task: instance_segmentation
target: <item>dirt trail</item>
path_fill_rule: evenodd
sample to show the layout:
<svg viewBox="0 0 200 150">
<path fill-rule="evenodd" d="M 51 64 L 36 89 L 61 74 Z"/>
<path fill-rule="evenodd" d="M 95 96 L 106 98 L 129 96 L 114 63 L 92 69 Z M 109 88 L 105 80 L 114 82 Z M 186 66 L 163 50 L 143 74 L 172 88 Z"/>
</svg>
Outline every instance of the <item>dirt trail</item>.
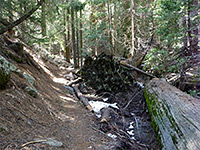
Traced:
<svg viewBox="0 0 200 150">
<path fill-rule="evenodd" d="M 59 69 L 58 67 L 50 63 L 45 64 L 40 60 L 36 60 L 44 70 L 40 71 L 33 66 L 26 64 L 17 65 L 20 70 L 27 72 L 35 78 L 35 87 L 38 91 L 39 95 L 36 99 L 27 94 L 23 89 L 26 84 L 25 79 L 14 74 L 11 74 L 11 80 L 6 90 L 0 91 L 0 141 L 0 149 L 13 150 L 18 148 L 23 144 L 36 139 L 46 139 L 50 138 L 62 142 L 63 146 L 61 147 L 57 147 L 42 143 L 26 144 L 28 145 L 21 149 L 32 150 L 38 149 L 53 150 L 59 149 L 80 150 L 101 150 L 112 149 L 114 141 L 103 133 L 98 130 L 96 116 L 92 113 L 85 109 L 83 105 L 70 94 L 66 92 L 64 85 L 70 81 L 66 79 L 65 80 L 64 75 L 69 74 L 72 68 Z"/>
</svg>

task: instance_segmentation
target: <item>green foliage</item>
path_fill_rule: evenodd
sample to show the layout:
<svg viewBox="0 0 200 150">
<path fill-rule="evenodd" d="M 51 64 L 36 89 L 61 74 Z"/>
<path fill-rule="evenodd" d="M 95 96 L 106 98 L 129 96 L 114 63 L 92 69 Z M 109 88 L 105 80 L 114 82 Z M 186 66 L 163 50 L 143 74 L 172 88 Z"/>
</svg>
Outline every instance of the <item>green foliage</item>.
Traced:
<svg viewBox="0 0 200 150">
<path fill-rule="evenodd" d="M 181 66 L 183 63 L 187 61 L 187 58 L 180 58 L 180 53 L 182 49 L 183 45 L 183 39 L 186 35 L 185 36 L 186 27 L 183 26 L 182 21 L 183 18 L 186 13 L 186 5 L 183 1 L 165 0 L 157 0 L 152 3 L 152 5 L 151 9 L 153 16 L 152 18 L 153 20 L 155 32 L 154 40 L 155 40 L 153 47 L 149 52 L 146 57 L 146 61 L 145 62 L 146 64 L 144 68 L 147 70 L 154 72 L 156 70 L 161 76 L 165 76 L 165 74 L 169 72 L 173 72 L 177 73 L 180 72 Z"/>
<path fill-rule="evenodd" d="M 181 13 L 185 10 L 181 10 L 182 6 L 183 5 L 181 1 L 167 0 L 161 0 L 159 1 L 161 2 L 157 1 L 157 6 L 154 11 L 154 18 L 157 25 L 156 34 L 161 37 L 161 41 L 162 41 L 164 46 L 164 44 L 168 45 L 172 45 L 175 47 L 176 47 L 183 37 L 183 29 L 180 22 L 181 21 L 181 17 L 185 14 Z"/>
<path fill-rule="evenodd" d="M 194 97 L 196 97 L 200 96 L 200 92 L 199 92 L 196 90 L 190 90 L 189 89 L 188 94 Z"/>
<path fill-rule="evenodd" d="M 83 10 L 86 4 L 87 3 L 83 3 L 78 0 L 77 0 L 72 4 L 71 4 L 74 8 L 75 11 L 78 11 Z"/>
<path fill-rule="evenodd" d="M 170 51 L 169 51 L 162 49 L 156 48 L 154 48 L 147 54 L 145 62 L 144 69 L 147 70 L 151 71 L 152 73 L 156 72 L 158 76 L 164 76 L 168 73 L 178 73 L 180 71 L 182 64 L 186 62 L 188 60 L 185 58 L 176 58 L 178 57 L 177 54 L 170 54 Z"/>
</svg>

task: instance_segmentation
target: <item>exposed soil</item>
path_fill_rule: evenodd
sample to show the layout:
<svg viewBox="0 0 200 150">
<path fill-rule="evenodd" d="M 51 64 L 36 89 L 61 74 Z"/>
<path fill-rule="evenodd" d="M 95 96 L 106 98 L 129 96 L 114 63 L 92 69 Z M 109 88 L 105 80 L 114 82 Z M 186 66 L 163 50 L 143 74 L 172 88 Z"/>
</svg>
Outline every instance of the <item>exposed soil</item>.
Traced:
<svg viewBox="0 0 200 150">
<path fill-rule="evenodd" d="M 21 71 L 27 72 L 35 78 L 35 86 L 38 91 L 39 95 L 37 98 L 33 98 L 24 91 L 24 87 L 28 84 L 25 78 L 19 76 L 13 73 L 11 75 L 11 79 L 6 89 L 1 91 L 0 92 L 0 149 L 12 150 L 17 149 L 23 144 L 32 141 L 37 138 L 42 139 L 47 139 L 49 138 L 54 139 L 63 143 L 63 147 L 55 147 L 41 143 L 30 144 L 21 149 L 41 149 L 50 150 L 61 149 L 80 150 L 97 149 L 101 150 L 106 149 L 110 149 L 114 142 L 112 139 L 97 130 L 97 121 L 95 115 L 84 108 L 82 104 L 78 102 L 78 100 L 74 99 L 73 95 L 67 93 L 64 87 L 69 81 L 64 78 L 63 76 L 71 71 L 72 68 L 64 68 L 64 70 L 60 69 L 56 66 L 50 63 L 43 64 L 40 60 L 40 64 L 45 71 L 36 69 L 35 67 L 27 64 L 16 64 Z M 15 64 L 11 59 L 11 61 Z"/>
<path fill-rule="evenodd" d="M 112 103 L 117 102 L 120 109 L 115 111 L 118 113 L 118 120 L 113 123 L 107 124 L 102 123 L 96 116 L 95 113 L 89 111 L 84 106 L 75 96 L 63 87 L 75 78 L 71 73 L 75 71 L 69 63 L 68 67 L 61 66 L 51 61 L 46 62 L 41 59 L 31 51 L 27 49 L 27 52 L 33 56 L 34 62 L 28 64 L 26 60 L 24 63 L 18 63 L 5 55 L 6 59 L 16 65 L 22 72 L 26 72 L 34 77 L 34 86 L 38 92 L 38 96 L 35 98 L 31 96 L 25 91 L 25 87 L 30 83 L 22 76 L 11 72 L 11 78 L 6 88 L 6 89 L 0 91 L 0 149 L 5 150 L 13 150 L 17 149 L 30 150 L 54 150 L 58 149 L 81 150 L 111 150 L 109 149 L 126 150 L 132 149 L 139 150 L 148 149 L 157 150 L 158 146 L 151 123 L 150 119 L 141 88 L 138 84 L 134 84 L 130 89 L 125 92 L 110 96 L 107 94 L 108 102 Z M 44 143 L 47 139 L 56 140 L 63 146 L 54 146 Z M 119 136 L 114 139 L 107 136 L 108 132 Z M 128 131 L 132 132 L 134 135 L 127 135 Z M 93 98 L 88 98 L 91 100 L 98 100 Z M 95 90 L 94 92 L 90 94 L 95 94 Z M 132 128 L 129 127 L 131 123 Z M 126 104 L 130 101 L 129 105 Z"/>
</svg>

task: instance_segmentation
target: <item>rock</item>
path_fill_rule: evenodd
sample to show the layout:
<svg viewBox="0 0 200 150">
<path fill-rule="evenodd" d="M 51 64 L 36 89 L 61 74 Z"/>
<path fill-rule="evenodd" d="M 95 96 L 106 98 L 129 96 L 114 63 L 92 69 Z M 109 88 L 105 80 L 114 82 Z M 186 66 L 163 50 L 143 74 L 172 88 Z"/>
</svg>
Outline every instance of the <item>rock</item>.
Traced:
<svg viewBox="0 0 200 150">
<path fill-rule="evenodd" d="M 32 86 L 34 83 L 34 77 L 24 72 L 23 75 Z"/>
<path fill-rule="evenodd" d="M 0 56 L 0 89 L 4 89 L 10 78 L 10 64 L 4 57 Z"/>
<path fill-rule="evenodd" d="M 14 64 L 10 63 L 10 71 L 20 76 L 23 76 L 21 70 L 18 69 Z"/>
<path fill-rule="evenodd" d="M 51 146 L 59 147 L 63 146 L 63 143 L 59 141 L 51 139 L 47 139 L 47 141 L 43 143 L 49 144 Z"/>
<path fill-rule="evenodd" d="M 38 93 L 36 89 L 34 88 L 32 88 L 28 86 L 26 86 L 25 91 L 30 95 L 35 98 L 37 97 Z"/>
<path fill-rule="evenodd" d="M 64 88 L 65 88 L 67 93 L 73 93 L 74 91 L 72 87 L 65 85 Z"/>
<path fill-rule="evenodd" d="M 44 140 L 46 141 L 42 142 L 42 143 L 50 145 L 50 146 L 61 147 L 63 146 L 63 143 L 59 141 L 49 138 L 47 139 L 35 139 L 35 141 Z"/>
</svg>

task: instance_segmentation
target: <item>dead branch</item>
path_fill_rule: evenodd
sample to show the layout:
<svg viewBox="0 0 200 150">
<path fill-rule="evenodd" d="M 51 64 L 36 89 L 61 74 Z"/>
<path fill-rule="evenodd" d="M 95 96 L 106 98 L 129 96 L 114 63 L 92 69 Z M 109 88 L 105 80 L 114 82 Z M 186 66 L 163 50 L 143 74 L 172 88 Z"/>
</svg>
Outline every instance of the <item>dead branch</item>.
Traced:
<svg viewBox="0 0 200 150">
<path fill-rule="evenodd" d="M 128 67 L 138 72 L 148 76 L 152 78 L 156 78 L 156 77 L 150 74 L 145 72 L 145 71 L 138 69 L 138 68 L 126 63 L 122 62 L 120 64 L 126 67 Z"/>
<path fill-rule="evenodd" d="M 47 142 L 47 140 L 38 140 L 34 141 L 31 141 L 24 144 L 20 146 L 20 149 L 31 144 L 39 143 L 43 142 Z"/>
<path fill-rule="evenodd" d="M 128 102 L 124 107 L 123 110 L 125 110 L 130 104 L 138 94 L 141 94 L 139 93 L 143 91 L 143 89 L 141 90 L 137 93 L 136 94 L 134 93 L 130 100 Z"/>
</svg>

